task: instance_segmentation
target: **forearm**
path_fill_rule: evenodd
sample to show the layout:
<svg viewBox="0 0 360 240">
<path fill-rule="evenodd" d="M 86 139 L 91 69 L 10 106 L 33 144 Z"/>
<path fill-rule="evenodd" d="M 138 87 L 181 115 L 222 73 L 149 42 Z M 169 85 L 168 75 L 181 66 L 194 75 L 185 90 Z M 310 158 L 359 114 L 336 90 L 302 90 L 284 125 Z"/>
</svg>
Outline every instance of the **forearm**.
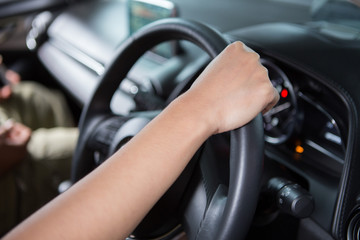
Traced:
<svg viewBox="0 0 360 240">
<path fill-rule="evenodd" d="M 161 196 L 176 179 L 199 147 L 211 134 L 229 131 L 242 126 L 248 122 L 260 112 L 270 109 L 277 101 L 279 97 L 268 78 L 267 70 L 260 64 L 258 55 L 252 52 L 248 52 L 242 43 L 237 42 L 228 46 L 218 57 L 214 59 L 186 93 L 175 101 L 136 136 L 113 156 L 88 176 L 13 231 L 7 238 L 30 239 L 116 239 L 125 238 L 135 227 Z"/>
<path fill-rule="evenodd" d="M 136 226 L 161 196 L 172 184 L 182 171 L 195 152 L 212 132 L 206 122 L 204 116 L 199 116 L 196 109 L 192 108 L 190 104 L 178 100 L 153 121 L 137 136 L 95 171 L 92 175 L 87 177 L 30 219 L 13 233 L 12 237 L 20 236 L 19 234 L 26 234 L 27 239 L 30 235 L 35 238 L 49 238 L 53 239 L 57 237 L 69 239 L 112 239 L 115 235 L 117 239 L 125 238 Z"/>
<path fill-rule="evenodd" d="M 119 184 L 122 184 L 114 187 L 114 191 L 122 189 L 128 189 L 125 199 L 121 190 L 118 195 L 122 200 L 122 206 L 118 206 L 116 217 L 116 221 L 122 224 L 116 224 L 116 226 L 127 226 L 126 234 L 133 230 L 145 215 L 172 184 L 180 174 L 199 147 L 211 134 L 211 127 L 207 125 L 203 120 L 203 116 L 199 116 L 195 109 L 190 107 L 191 104 L 180 102 L 177 100 L 146 128 L 136 137 L 120 151 L 110 159 L 108 166 L 111 167 L 114 175 L 122 174 L 121 179 L 127 179 Z M 119 232 L 116 234 L 110 234 L 110 236 L 119 236 Z M 122 209 L 125 205 L 126 211 Z M 133 221 L 130 225 L 129 219 Z M 112 229 L 120 230 L 116 227 Z"/>
</svg>

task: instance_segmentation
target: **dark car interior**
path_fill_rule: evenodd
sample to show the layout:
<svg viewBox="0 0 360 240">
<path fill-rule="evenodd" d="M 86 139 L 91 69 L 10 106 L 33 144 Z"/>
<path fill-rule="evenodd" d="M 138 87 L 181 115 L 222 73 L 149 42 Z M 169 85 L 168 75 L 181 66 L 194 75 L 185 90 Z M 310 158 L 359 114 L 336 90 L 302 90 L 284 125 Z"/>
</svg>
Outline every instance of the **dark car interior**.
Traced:
<svg viewBox="0 0 360 240">
<path fill-rule="evenodd" d="M 307 0 L 175 0 L 169 1 L 131 0 L 37 0 L 15 1 L 5 0 L 0 3 L 0 51 L 8 66 L 20 72 L 24 79 L 35 80 L 64 92 L 80 127 L 80 138 L 72 165 L 72 181 L 76 182 L 100 164 L 139 131 L 175 98 L 186 90 L 209 62 L 228 42 L 241 41 L 260 54 L 262 64 L 267 68 L 271 82 L 280 94 L 280 100 L 274 108 L 242 129 L 211 137 L 198 152 L 184 172 L 128 239 L 174 239 L 182 232 L 189 239 L 360 239 L 360 157 L 359 153 L 360 129 L 359 113 L 360 109 L 360 5 L 358 1 Z"/>
</svg>

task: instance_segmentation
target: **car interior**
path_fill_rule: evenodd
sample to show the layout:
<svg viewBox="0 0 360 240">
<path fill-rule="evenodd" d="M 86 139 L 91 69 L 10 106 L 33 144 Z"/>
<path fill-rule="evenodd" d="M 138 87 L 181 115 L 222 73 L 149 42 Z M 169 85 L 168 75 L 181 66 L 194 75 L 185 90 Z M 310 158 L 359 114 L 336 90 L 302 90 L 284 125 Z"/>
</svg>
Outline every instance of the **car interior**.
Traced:
<svg viewBox="0 0 360 240">
<path fill-rule="evenodd" d="M 49 87 L 61 90 L 66 96 L 81 133 L 73 159 L 70 182 L 74 183 L 98 166 L 135 135 L 173 100 L 187 90 L 202 71 L 230 42 L 241 41 L 260 55 L 262 64 L 268 69 L 269 78 L 281 97 L 276 106 L 264 115 L 259 115 L 248 125 L 230 132 L 212 136 L 200 148 L 182 174 L 148 214 L 128 239 L 201 239 L 360 239 L 360 122 L 359 118 L 360 106 L 360 2 L 355 0 L 125 0 L 4 0 L 0 2 L 0 52 L 7 66 L 21 73 L 23 79 L 37 81 Z"/>
</svg>

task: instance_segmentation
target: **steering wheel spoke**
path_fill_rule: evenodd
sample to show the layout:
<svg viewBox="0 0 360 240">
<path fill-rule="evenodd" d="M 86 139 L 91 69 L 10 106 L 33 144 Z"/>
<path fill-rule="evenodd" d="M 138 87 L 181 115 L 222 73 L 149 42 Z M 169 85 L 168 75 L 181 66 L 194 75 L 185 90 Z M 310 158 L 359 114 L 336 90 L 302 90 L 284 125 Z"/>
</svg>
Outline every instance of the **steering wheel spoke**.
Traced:
<svg viewBox="0 0 360 240">
<path fill-rule="evenodd" d="M 111 116 L 106 118 L 98 123 L 92 130 L 87 141 L 86 147 L 88 151 L 93 152 L 95 166 L 99 165 L 103 162 L 109 157 L 111 148 L 114 143 L 115 136 L 117 132 L 129 119 L 128 117 L 115 116 Z"/>
</svg>

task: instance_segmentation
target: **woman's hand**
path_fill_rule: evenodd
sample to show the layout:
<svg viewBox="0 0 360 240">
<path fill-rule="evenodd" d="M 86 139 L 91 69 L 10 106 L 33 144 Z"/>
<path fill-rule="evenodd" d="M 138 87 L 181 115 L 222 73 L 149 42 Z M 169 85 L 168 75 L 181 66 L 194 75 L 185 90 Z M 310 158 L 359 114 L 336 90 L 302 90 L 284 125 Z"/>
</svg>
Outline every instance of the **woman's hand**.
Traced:
<svg viewBox="0 0 360 240">
<path fill-rule="evenodd" d="M 218 57 L 213 60 L 195 82 L 189 91 L 183 97 L 190 107 L 195 108 L 194 111 L 200 111 L 204 121 L 208 123 L 211 128 L 213 133 L 219 133 L 237 128 L 244 125 L 254 118 L 260 112 L 265 113 L 275 105 L 279 98 L 278 92 L 273 87 L 269 79 L 267 69 L 261 65 L 258 54 L 254 52 L 241 42 L 236 42 L 229 45 Z"/>
</svg>

